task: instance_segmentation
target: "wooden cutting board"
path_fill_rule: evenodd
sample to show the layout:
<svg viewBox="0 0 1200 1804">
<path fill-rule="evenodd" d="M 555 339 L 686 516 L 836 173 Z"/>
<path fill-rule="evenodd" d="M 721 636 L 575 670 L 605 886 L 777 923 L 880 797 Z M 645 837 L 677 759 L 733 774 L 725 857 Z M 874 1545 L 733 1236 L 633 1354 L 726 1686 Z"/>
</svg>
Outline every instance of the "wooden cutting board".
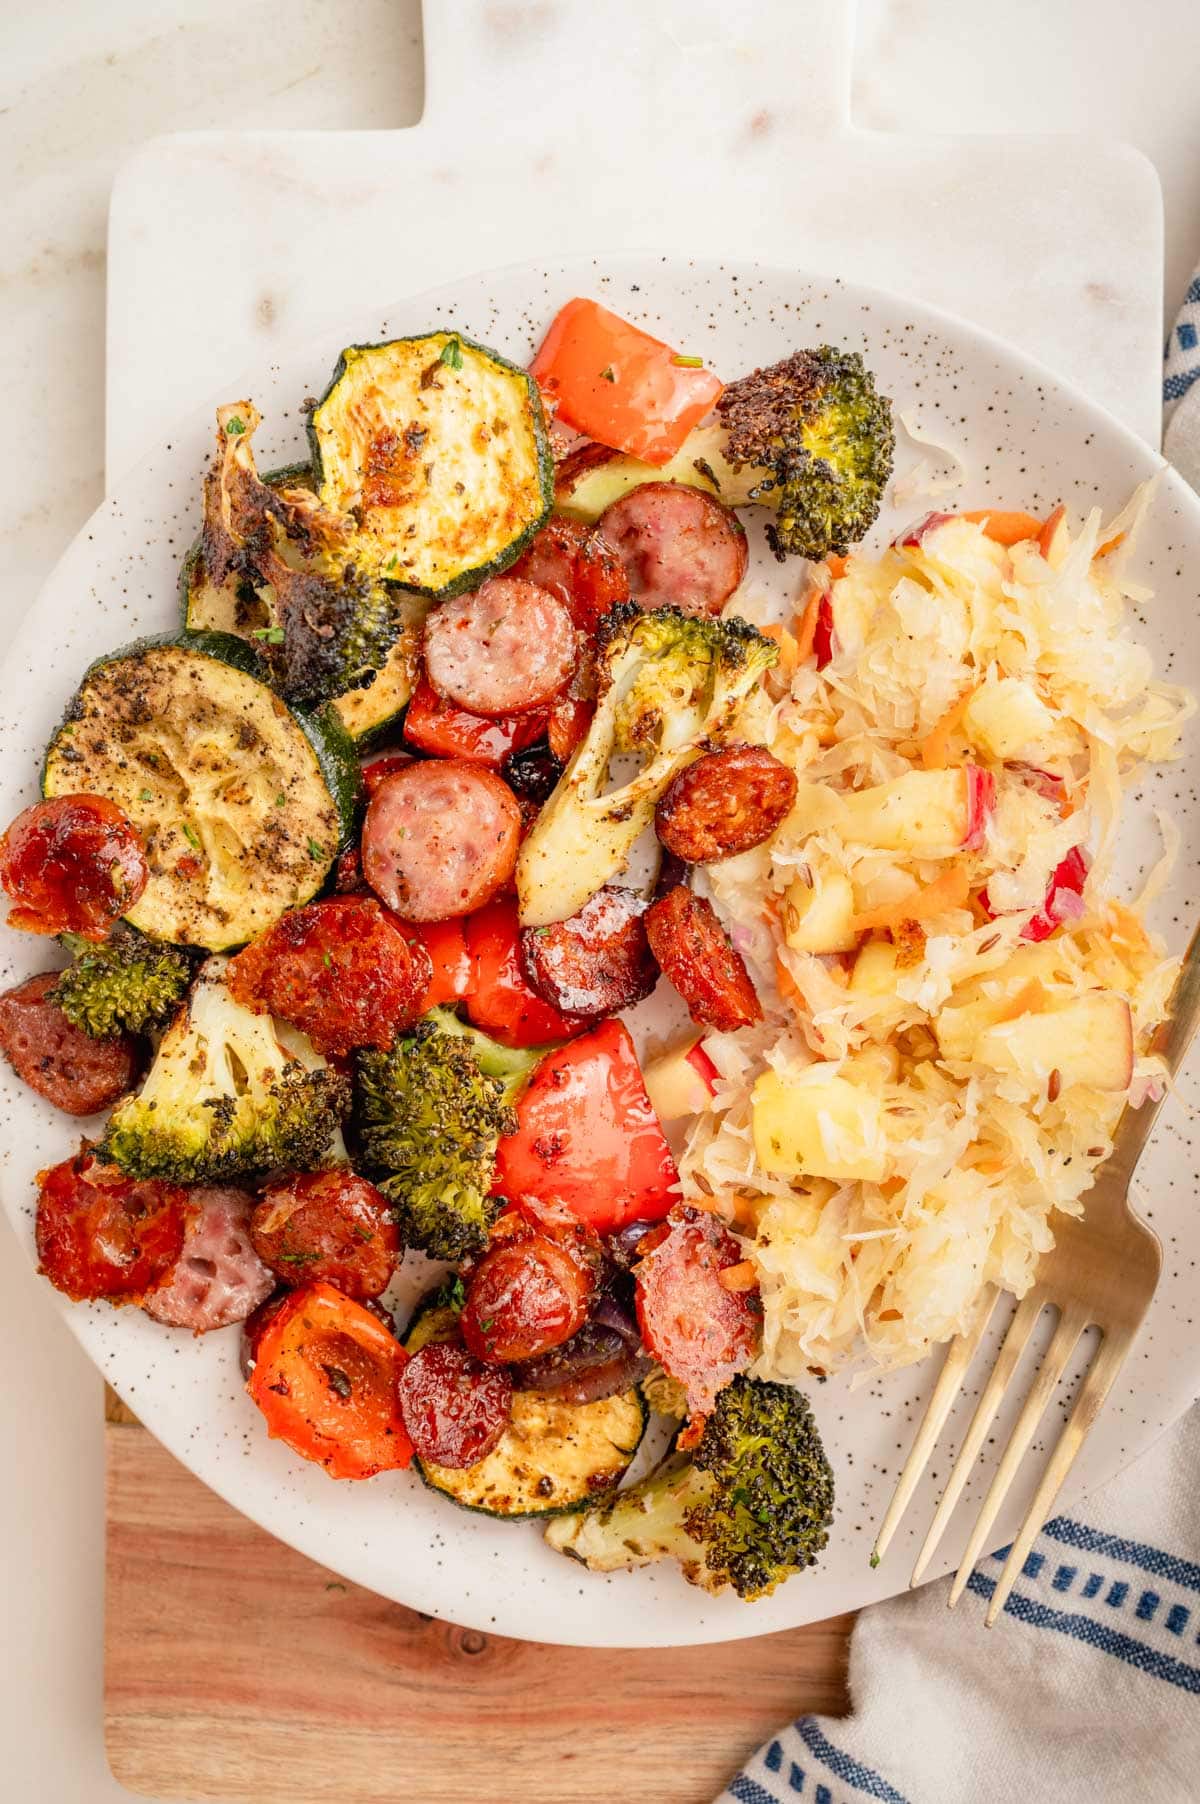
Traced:
<svg viewBox="0 0 1200 1804">
<path fill-rule="evenodd" d="M 976 319 L 1071 376 L 1147 436 L 1157 431 L 1161 209 L 1154 172 L 1124 146 L 1062 137 L 952 140 L 857 132 L 848 119 L 853 13 L 849 0 L 759 0 L 742 10 L 723 0 L 566 0 L 556 6 L 442 0 L 425 8 L 426 110 L 419 126 L 391 133 L 204 133 L 146 145 L 117 180 L 109 226 L 108 469 L 113 482 L 196 401 L 234 373 L 270 358 L 274 341 L 323 326 L 362 337 L 385 304 L 470 271 L 539 255 L 657 249 L 801 265 L 897 288 Z M 110 1396 L 105 1722 L 114 1775 L 140 1795 L 260 1804 L 449 1804 L 562 1804 L 639 1796 L 651 1804 L 704 1804 L 773 1727 L 802 1712 L 844 1713 L 849 1617 L 723 1648 L 620 1652 L 523 1644 L 437 1622 L 348 1585 L 264 1533 L 202 1487 Z"/>
<path fill-rule="evenodd" d="M 578 1650 L 510 1640 L 456 1627 L 398 1606 L 335 1577 L 251 1524 L 179 1465 L 109 1392 L 107 1443 L 106 1739 L 113 1775 L 140 1795 L 257 1804 L 449 1804 L 595 1804 L 606 1797 L 643 1798 L 650 1804 L 707 1804 L 751 1751 L 779 1724 L 803 1712 L 844 1713 L 850 1616 L 757 1640 L 680 1650 Z"/>
</svg>

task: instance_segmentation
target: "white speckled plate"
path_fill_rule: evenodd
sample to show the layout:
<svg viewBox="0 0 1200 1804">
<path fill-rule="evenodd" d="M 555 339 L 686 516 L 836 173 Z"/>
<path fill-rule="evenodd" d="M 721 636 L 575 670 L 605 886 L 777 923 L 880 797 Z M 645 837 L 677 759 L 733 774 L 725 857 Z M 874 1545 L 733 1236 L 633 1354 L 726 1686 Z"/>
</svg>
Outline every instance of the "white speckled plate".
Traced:
<svg viewBox="0 0 1200 1804">
<path fill-rule="evenodd" d="M 133 1309 L 71 1305 L 45 1285 L 47 1305 L 60 1308 L 90 1355 L 150 1429 L 205 1482 L 266 1528 L 345 1576 L 414 1607 L 478 1628 L 569 1644 L 674 1645 L 737 1638 L 821 1618 L 900 1590 L 932 1506 L 939 1460 L 888 1560 L 874 1573 L 867 1564 L 873 1534 L 934 1374 L 930 1366 L 852 1389 L 848 1378 L 814 1387 L 814 1402 L 838 1480 L 838 1521 L 821 1565 L 755 1606 L 706 1598 L 665 1568 L 598 1578 L 544 1549 L 536 1525 L 504 1525 L 458 1511 L 406 1473 L 340 1485 L 270 1441 L 240 1387 L 235 1330 L 198 1340 L 158 1326 Z M 883 293 L 763 268 L 627 258 L 567 265 L 509 268 L 411 301 L 382 318 L 349 308 L 330 333 L 285 355 L 277 365 L 232 377 L 212 404 L 250 394 L 266 417 L 256 450 L 265 469 L 303 452 L 301 400 L 321 389 L 342 344 L 452 324 L 524 362 L 556 306 L 575 292 L 590 292 L 731 376 L 801 345 L 831 340 L 862 348 L 895 403 L 967 457 L 968 480 L 951 505 L 1023 507 L 1041 513 L 1062 499 L 1075 514 L 1099 502 L 1113 512 L 1160 459 L 1110 417 L 1014 350 L 960 322 Z M 0 674 L 0 820 L 33 800 L 42 749 L 87 662 L 98 653 L 175 622 L 177 565 L 198 529 L 200 479 L 213 436 L 210 406 L 155 449 L 81 532 L 33 606 Z M 1182 1107 L 1170 1102 L 1143 1165 L 1142 1192 L 1166 1254 L 1162 1287 L 1144 1332 L 1073 1476 L 1068 1498 L 1123 1468 L 1200 1393 L 1194 1212 L 1197 1161 Z M 1161 672 L 1200 687 L 1194 570 L 1200 570 L 1200 502 L 1167 471 L 1141 539 L 1139 566 L 1158 593 L 1143 629 Z M 1121 874 L 1131 887 L 1158 851 L 1151 804 L 1169 806 L 1183 829 L 1183 854 L 1157 923 L 1181 947 L 1200 862 L 1200 735 L 1193 734 L 1187 758 L 1155 775 L 1134 799 Z M 32 1266 L 34 1173 L 71 1152 L 79 1131 L 2 1070 L 0 1084 L 7 1120 L 0 1188 Z M 46 965 L 46 949 L 34 939 L 4 932 L 0 981 L 6 984 Z M 940 1570 L 958 1559 L 988 1469 L 982 1468 L 961 1507 Z M 759 555 L 749 580 L 795 593 L 795 577 Z M 1017 1493 L 997 1526 L 997 1543 L 1010 1536 L 1026 1497 Z M 892 510 L 872 536 L 881 545 L 904 520 Z M 396 1287 L 402 1306 L 421 1286 L 415 1275 Z"/>
</svg>

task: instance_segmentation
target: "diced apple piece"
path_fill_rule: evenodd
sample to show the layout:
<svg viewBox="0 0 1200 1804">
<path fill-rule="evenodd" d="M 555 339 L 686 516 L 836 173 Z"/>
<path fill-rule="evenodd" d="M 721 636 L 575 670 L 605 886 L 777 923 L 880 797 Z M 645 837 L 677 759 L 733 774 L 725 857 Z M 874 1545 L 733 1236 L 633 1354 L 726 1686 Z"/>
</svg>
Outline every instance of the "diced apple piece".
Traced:
<svg viewBox="0 0 1200 1804">
<path fill-rule="evenodd" d="M 1054 946 L 1021 944 L 1003 964 L 983 976 L 963 982 L 955 988 L 952 1000 L 932 1023 L 943 1058 L 970 1059 L 981 1033 L 1012 1015 L 1013 1007 L 1024 990 L 1052 984 L 1069 970 Z"/>
<path fill-rule="evenodd" d="M 954 1006 L 974 1001 L 984 996 L 998 996 L 1006 1002 L 1025 984 L 1034 979 L 1048 985 L 1069 974 L 1072 968 L 1070 961 L 1063 958 L 1060 946 L 1052 944 L 1036 944 L 1021 942 L 1003 963 L 978 977 L 968 979 L 956 985 L 953 996 Z"/>
<path fill-rule="evenodd" d="M 1093 991 L 1055 1008 L 988 1027 L 975 1042 L 973 1059 L 998 1071 L 1015 1072 L 1030 1079 L 1048 1083 L 1052 1072 L 1058 1071 L 1060 1086 L 1084 1085 L 1107 1091 L 1127 1090 L 1134 1066 L 1134 1042 L 1131 1012 L 1125 999 L 1106 991 Z"/>
<path fill-rule="evenodd" d="M 813 883 L 796 878 L 789 886 L 785 894 L 782 914 L 786 943 L 792 950 L 816 954 L 825 954 L 850 950 L 856 946 L 858 937 L 854 930 L 855 898 L 851 883 L 844 873 L 834 868 L 813 867 Z"/>
<path fill-rule="evenodd" d="M 881 1096 L 847 1080 L 828 1065 L 816 1064 L 785 1080 L 775 1071 L 766 1071 L 755 1083 L 752 1099 L 753 1134 L 758 1161 L 765 1172 L 786 1176 L 815 1175 L 843 1182 L 857 1180 L 879 1183 L 886 1175 L 889 1164 Z"/>
<path fill-rule="evenodd" d="M 643 1081 L 652 1105 L 661 1122 L 667 1122 L 698 1114 L 707 1109 L 712 1098 L 715 1067 L 703 1052 L 700 1040 L 697 1035 L 666 1051 L 648 1063 L 643 1070 Z"/>
<path fill-rule="evenodd" d="M 826 783 L 799 782 L 795 798 L 782 831 L 787 838 L 802 838 L 832 829 L 840 833 L 842 826 L 842 796 Z"/>
<path fill-rule="evenodd" d="M 845 1061 L 842 1067 L 842 1072 L 847 1081 L 875 1090 L 882 1084 L 897 1082 L 900 1074 L 900 1054 L 892 1044 L 879 1044 L 861 1048 Z"/>
<path fill-rule="evenodd" d="M 985 996 L 959 1005 L 950 1005 L 943 1008 L 932 1025 L 942 1057 L 953 1060 L 968 1060 L 975 1056 L 975 1050 L 983 1034 L 994 1025 L 1009 1005 L 1009 997 L 1000 995 L 990 998 Z"/>
<path fill-rule="evenodd" d="M 873 1000 L 894 994 L 897 977 L 897 952 L 894 944 L 882 939 L 869 939 L 857 954 L 849 977 L 848 992 L 850 996 L 862 1000 Z"/>
<path fill-rule="evenodd" d="M 842 835 L 853 842 L 883 849 L 929 855 L 956 850 L 967 841 L 969 829 L 969 783 L 966 770 L 910 771 L 890 782 L 841 796 Z"/>
<path fill-rule="evenodd" d="M 1030 684 L 1015 677 L 988 678 L 976 691 L 965 709 L 964 726 L 972 742 L 988 756 L 998 761 L 1039 759 L 1062 749 L 1063 734 L 1055 717 Z"/>
</svg>

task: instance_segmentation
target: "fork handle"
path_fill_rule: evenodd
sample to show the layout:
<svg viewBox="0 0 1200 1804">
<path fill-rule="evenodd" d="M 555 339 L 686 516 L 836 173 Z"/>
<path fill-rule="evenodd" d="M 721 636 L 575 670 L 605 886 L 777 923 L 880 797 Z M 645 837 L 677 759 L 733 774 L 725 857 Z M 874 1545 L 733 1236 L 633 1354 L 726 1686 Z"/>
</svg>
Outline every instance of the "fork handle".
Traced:
<svg viewBox="0 0 1200 1804">
<path fill-rule="evenodd" d="M 1162 1058 L 1171 1077 L 1178 1072 L 1200 1023 L 1200 929 L 1199 925 L 1191 936 L 1168 1006 L 1168 1016 L 1152 1036 L 1149 1051 Z M 1102 1169 L 1098 1186 L 1123 1195 L 1128 1188 L 1141 1155 L 1167 1095 L 1166 1088 L 1158 1100 L 1147 1099 L 1138 1109 L 1126 1106 L 1118 1125 L 1112 1153 Z"/>
</svg>

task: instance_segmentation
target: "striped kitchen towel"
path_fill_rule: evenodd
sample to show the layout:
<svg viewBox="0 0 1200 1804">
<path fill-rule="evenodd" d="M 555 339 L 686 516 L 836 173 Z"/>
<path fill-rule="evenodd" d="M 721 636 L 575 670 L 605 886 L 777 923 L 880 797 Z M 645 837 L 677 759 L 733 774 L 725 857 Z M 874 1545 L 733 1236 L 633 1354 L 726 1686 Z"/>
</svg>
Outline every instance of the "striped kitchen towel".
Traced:
<svg viewBox="0 0 1200 1804">
<path fill-rule="evenodd" d="M 1164 411 L 1164 453 L 1191 485 L 1200 491 L 1200 326 L 1200 272 L 1199 268 L 1190 282 L 1181 308 L 1165 347 L 1163 391 Z"/>
<path fill-rule="evenodd" d="M 717 1804 L 1014 1804 L 1196 1804 L 1200 1799 L 1200 1408 L 1199 1403 L 1143 1459 L 1077 1509 L 1046 1523 L 994 1630 L 984 1631 L 981 1617 L 1009 1549 L 1003 1548 L 977 1566 L 954 1616 L 947 1613 L 948 1579 L 867 1609 L 855 1625 L 850 1654 L 851 1715 L 843 1719 L 803 1717 L 782 1730 L 732 1779 Z M 1163 451 L 1189 481 L 1200 490 L 1200 270 L 1196 272 L 1165 351 Z"/>
<path fill-rule="evenodd" d="M 1164 369 L 1163 392 L 1164 424 L 1168 424 L 1183 397 L 1188 394 L 1200 376 L 1200 268 L 1190 282 L 1181 307 L 1164 349 Z"/>
<path fill-rule="evenodd" d="M 947 1610 L 948 1579 L 865 1610 L 853 1633 L 850 1660 L 851 1715 L 843 1719 L 802 1717 L 765 1744 L 720 1796 L 719 1804 L 1029 1804 L 1193 1804 L 1200 1798 L 1200 1404 L 1129 1470 L 1078 1508 L 1047 1523 L 993 1631 L 983 1629 L 982 1616 L 1007 1548 L 979 1563 L 953 1616 Z"/>
</svg>

